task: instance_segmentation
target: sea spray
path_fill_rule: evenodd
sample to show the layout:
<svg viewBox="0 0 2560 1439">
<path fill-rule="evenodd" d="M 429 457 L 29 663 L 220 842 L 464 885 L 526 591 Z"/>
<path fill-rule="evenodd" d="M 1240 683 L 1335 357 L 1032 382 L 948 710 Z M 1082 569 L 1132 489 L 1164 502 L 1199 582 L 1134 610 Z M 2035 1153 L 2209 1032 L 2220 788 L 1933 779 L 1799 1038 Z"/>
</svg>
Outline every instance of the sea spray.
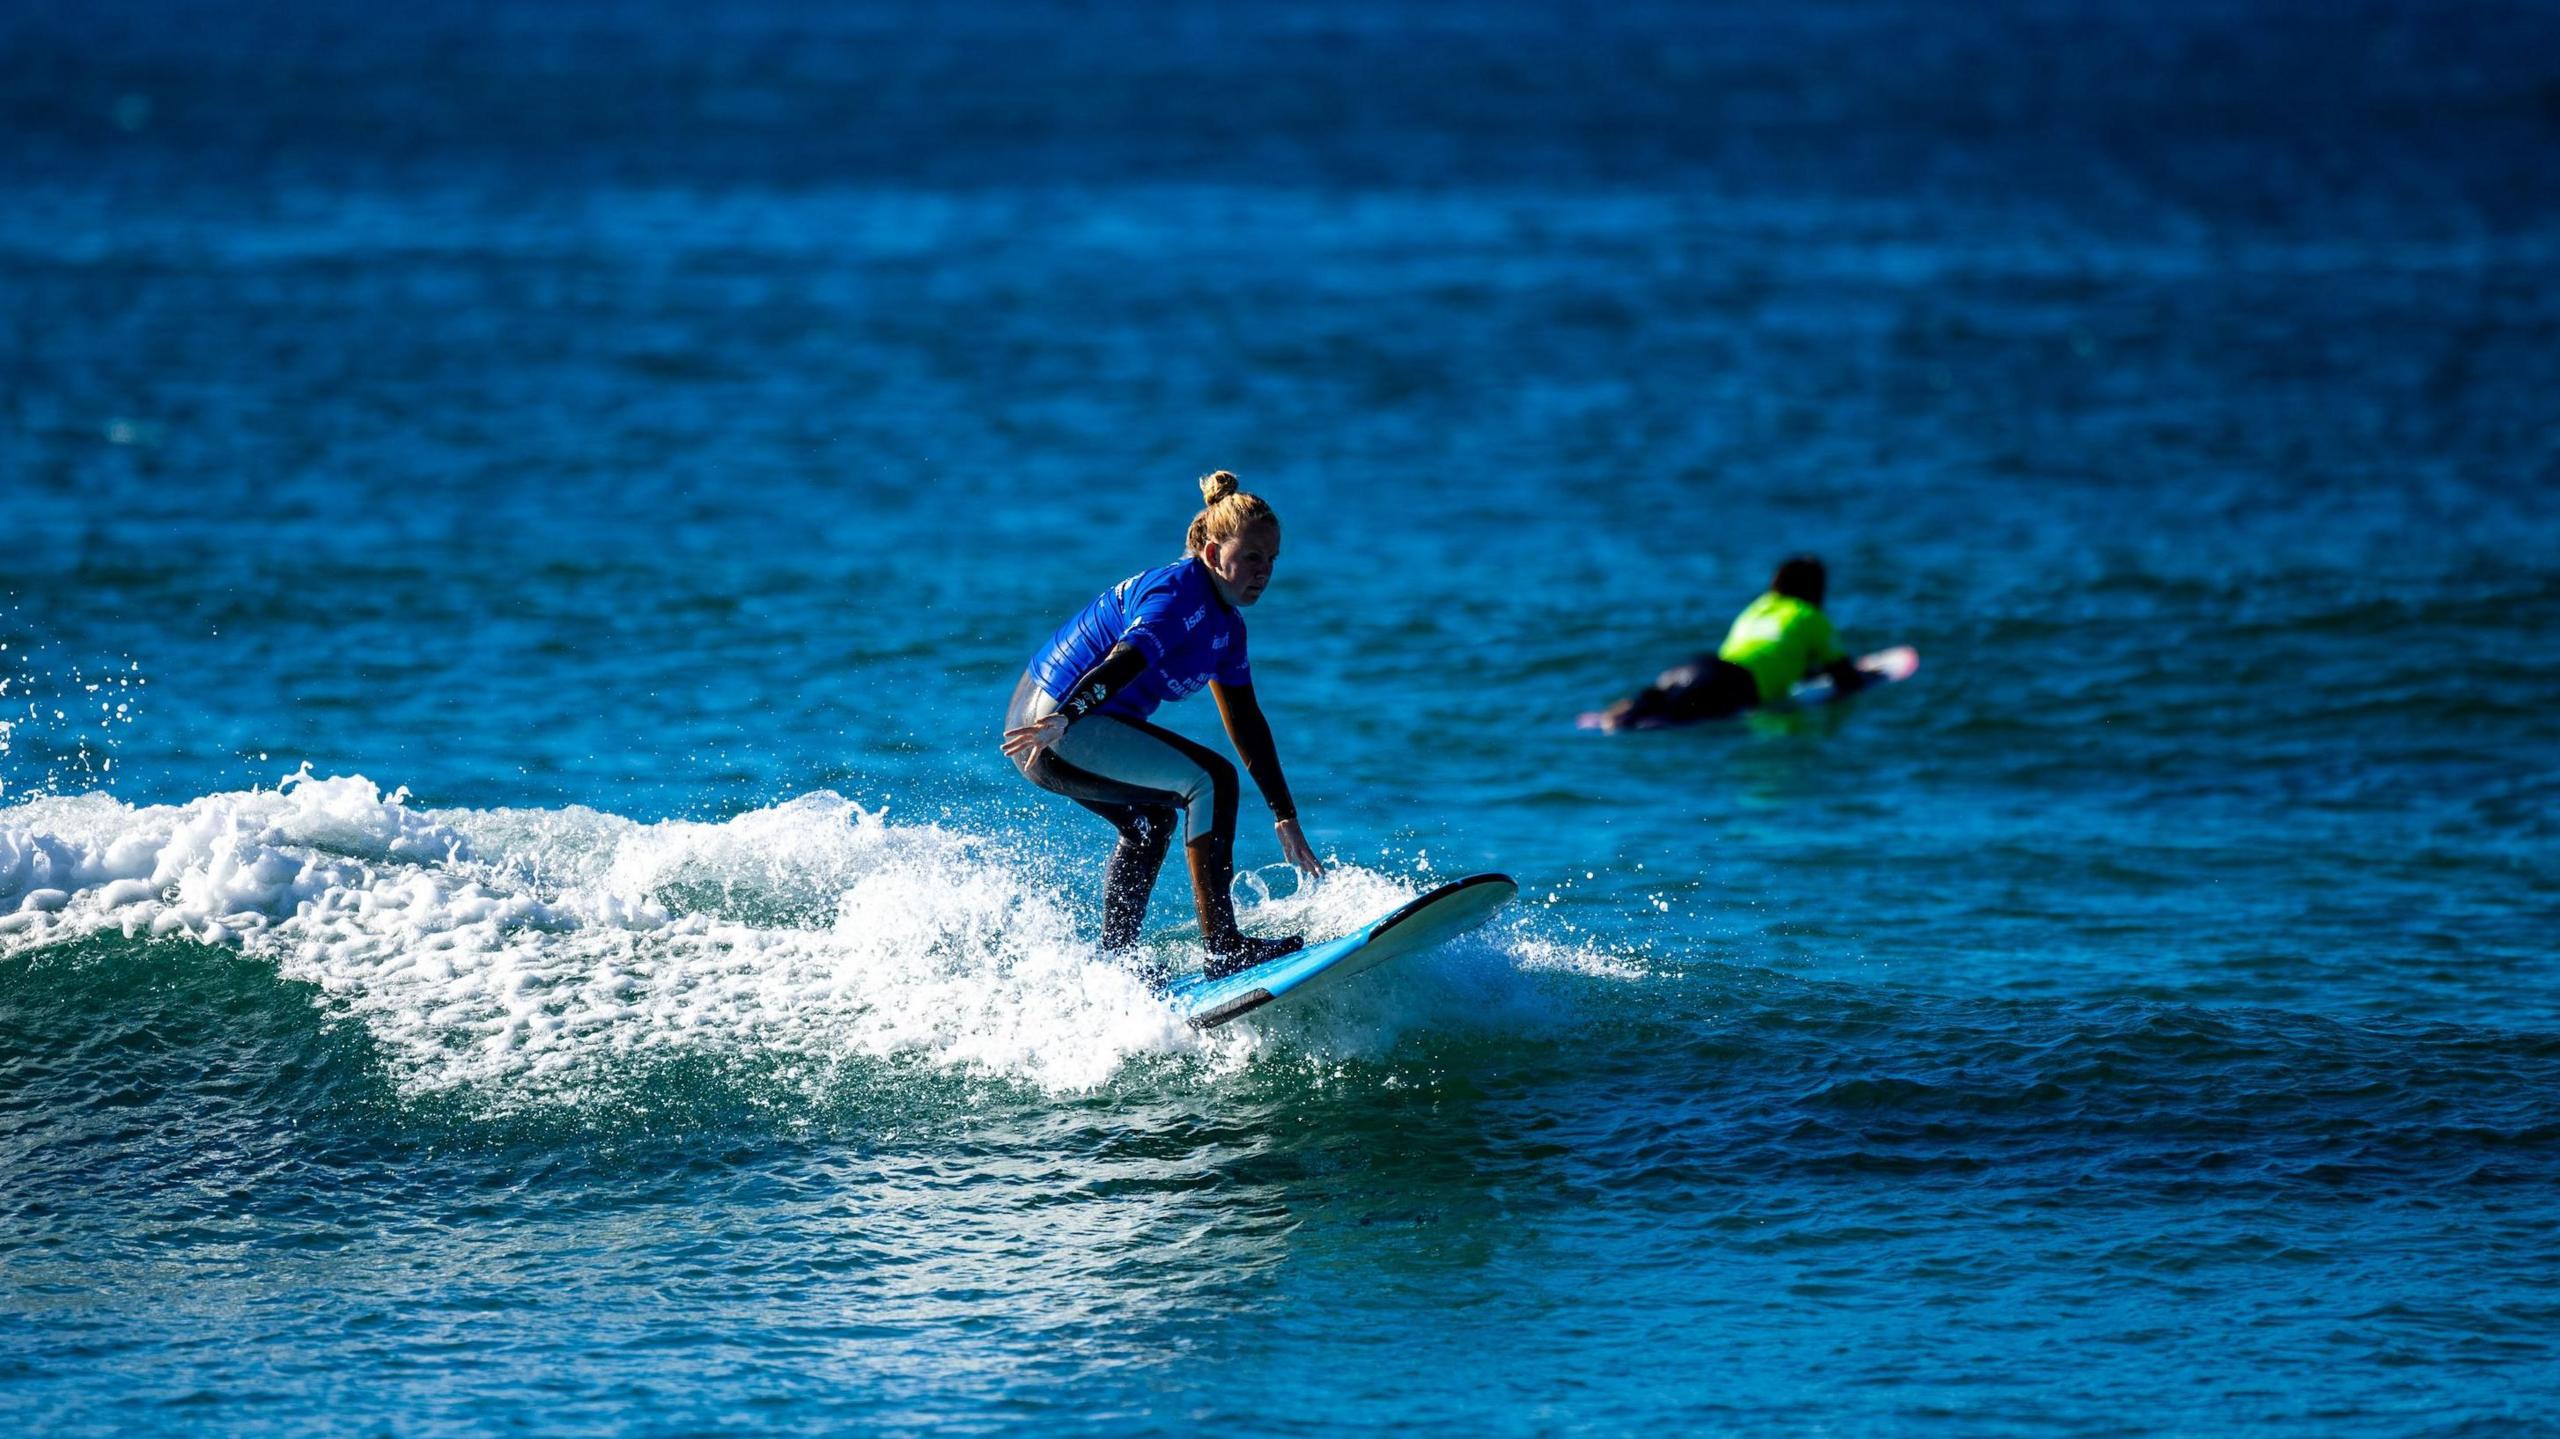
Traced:
<svg viewBox="0 0 2560 1439">
<path fill-rule="evenodd" d="M 1514 1010 L 1527 1023 L 1537 1005 L 1496 938 L 1453 947 L 1445 965 L 1371 986 L 1278 1024 L 1207 1037 L 1189 1031 L 1134 973 L 1095 952 L 1073 896 L 1002 840 L 936 824 L 900 824 L 828 791 L 718 821 L 639 822 L 593 810 L 422 810 L 363 776 L 315 777 L 305 768 L 272 787 L 204 796 L 182 805 L 135 806 L 102 794 L 43 797 L 0 812 L 0 959 L 99 933 L 236 945 L 364 1027 L 404 1087 L 420 1093 L 473 1084 L 521 1096 L 573 1091 L 603 1074 L 696 1054 L 814 1060 L 902 1056 L 1060 1091 L 1093 1089 L 1138 1055 L 1189 1055 L 1223 1069 L 1249 1063 L 1273 1038 L 1334 1053 L 1380 1052 L 1413 1024 L 1453 1023 Z M 1328 879 L 1247 911 L 1258 929 L 1343 934 L 1419 892 L 1413 882 L 1341 866 Z"/>
<path fill-rule="evenodd" d="M 117 747 L 139 718 L 149 683 L 140 662 L 127 655 L 78 661 L 65 659 L 42 639 L 21 628 L 24 618 L 13 609 L 0 623 L 0 647 L 0 802 L 30 795 L 112 786 L 116 777 Z"/>
</svg>

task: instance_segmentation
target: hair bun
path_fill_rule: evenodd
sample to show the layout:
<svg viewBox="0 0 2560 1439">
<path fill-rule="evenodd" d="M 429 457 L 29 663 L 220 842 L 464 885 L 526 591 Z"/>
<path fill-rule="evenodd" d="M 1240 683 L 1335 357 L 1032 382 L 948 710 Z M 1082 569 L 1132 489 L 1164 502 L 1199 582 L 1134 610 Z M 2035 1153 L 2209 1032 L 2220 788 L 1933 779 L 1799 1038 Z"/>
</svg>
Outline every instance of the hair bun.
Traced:
<svg viewBox="0 0 2560 1439">
<path fill-rule="evenodd" d="M 1221 469 L 1198 480 L 1205 506 L 1193 519 L 1186 538 L 1186 554 L 1201 555 L 1209 542 L 1225 543 L 1238 537 L 1249 527 L 1260 524 L 1278 526 L 1278 518 L 1262 498 L 1242 491 L 1235 474 Z"/>
</svg>

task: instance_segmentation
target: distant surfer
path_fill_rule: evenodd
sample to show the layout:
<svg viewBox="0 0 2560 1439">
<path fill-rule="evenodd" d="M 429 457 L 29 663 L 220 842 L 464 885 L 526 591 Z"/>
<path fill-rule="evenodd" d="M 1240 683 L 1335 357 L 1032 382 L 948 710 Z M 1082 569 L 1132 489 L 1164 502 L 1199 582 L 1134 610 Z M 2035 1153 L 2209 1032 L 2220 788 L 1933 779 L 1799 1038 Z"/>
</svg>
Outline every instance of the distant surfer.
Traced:
<svg viewBox="0 0 2560 1439">
<path fill-rule="evenodd" d="M 1324 869 L 1300 829 L 1267 722 L 1254 696 L 1241 611 L 1257 602 L 1269 582 L 1280 546 L 1280 524 L 1265 500 L 1240 490 L 1236 476 L 1221 470 L 1199 481 L 1205 505 L 1191 523 L 1183 559 L 1135 575 L 1106 590 L 1065 623 L 1038 651 L 1009 703 L 1002 749 L 1031 783 L 1074 800 L 1111 823 L 1120 838 L 1105 868 L 1101 944 L 1107 953 L 1134 945 L 1178 820 L 1181 824 L 1210 978 L 1220 977 L 1302 948 L 1302 937 L 1254 938 L 1239 931 L 1230 890 L 1239 789 L 1235 767 L 1214 751 L 1146 721 L 1161 704 L 1209 688 L 1234 747 L 1272 812 L 1283 856 L 1311 876 Z"/>
<path fill-rule="evenodd" d="M 1870 679 L 1847 655 L 1823 609 L 1828 576 L 1820 559 L 1800 554 L 1781 563 L 1767 592 L 1758 597 L 1734 620 L 1719 649 L 1661 674 L 1650 687 L 1601 711 L 1599 727 L 1610 730 L 1675 725 L 1730 716 L 1786 697 L 1795 684 L 1818 675 L 1829 675 L 1839 694 L 1853 693 Z"/>
</svg>

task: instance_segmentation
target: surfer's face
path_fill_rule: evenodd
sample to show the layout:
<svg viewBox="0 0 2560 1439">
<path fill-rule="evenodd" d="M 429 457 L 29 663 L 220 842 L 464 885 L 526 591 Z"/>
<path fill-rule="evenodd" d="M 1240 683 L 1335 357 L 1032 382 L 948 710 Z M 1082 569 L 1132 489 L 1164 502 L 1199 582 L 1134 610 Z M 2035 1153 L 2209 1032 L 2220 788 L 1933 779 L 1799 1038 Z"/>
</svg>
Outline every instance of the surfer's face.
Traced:
<svg viewBox="0 0 2560 1439">
<path fill-rule="evenodd" d="M 1280 539 L 1276 525 L 1258 524 L 1247 527 L 1231 541 L 1206 544 L 1200 558 L 1218 582 L 1223 595 L 1238 608 L 1253 605 L 1269 582 L 1279 549 Z"/>
</svg>

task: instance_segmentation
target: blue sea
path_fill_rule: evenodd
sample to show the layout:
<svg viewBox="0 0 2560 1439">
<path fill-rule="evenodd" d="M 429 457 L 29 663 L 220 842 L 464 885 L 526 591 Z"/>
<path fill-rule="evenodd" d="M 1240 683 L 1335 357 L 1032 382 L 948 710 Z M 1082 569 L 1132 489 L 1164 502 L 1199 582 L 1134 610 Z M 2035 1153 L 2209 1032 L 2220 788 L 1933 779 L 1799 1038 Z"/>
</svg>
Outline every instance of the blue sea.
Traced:
<svg viewBox="0 0 2560 1439">
<path fill-rule="evenodd" d="M 2560 9 L 2498 0 L 1823 0 L 1819 3 L 676 4 L 666 0 L 9 0 L 0 44 L 0 1430 L 31 1435 L 2065 1435 L 2506 1436 L 2560 1427 Z M 1223 467 L 1274 504 L 1286 546 L 1250 627 L 1259 690 L 1327 879 L 1296 886 L 1249 791 L 1240 848 L 1248 929 L 1338 936 L 1446 878 L 1500 869 L 1523 893 L 1490 927 L 1318 997 L 1198 1034 L 1094 944 L 1105 826 L 1020 780 L 997 750 L 1003 704 L 1037 643 L 1100 588 L 1177 555 L 1203 473 Z M 1579 733 L 1573 720 L 1710 644 L 1793 551 L 1821 553 L 1851 649 L 1918 648 L 1914 679 L 1836 706 L 1652 735 Z M 1157 891 L 1150 952 L 1196 952 L 1180 865 Z M 1221 743 L 1209 704 L 1163 718 Z"/>
</svg>

